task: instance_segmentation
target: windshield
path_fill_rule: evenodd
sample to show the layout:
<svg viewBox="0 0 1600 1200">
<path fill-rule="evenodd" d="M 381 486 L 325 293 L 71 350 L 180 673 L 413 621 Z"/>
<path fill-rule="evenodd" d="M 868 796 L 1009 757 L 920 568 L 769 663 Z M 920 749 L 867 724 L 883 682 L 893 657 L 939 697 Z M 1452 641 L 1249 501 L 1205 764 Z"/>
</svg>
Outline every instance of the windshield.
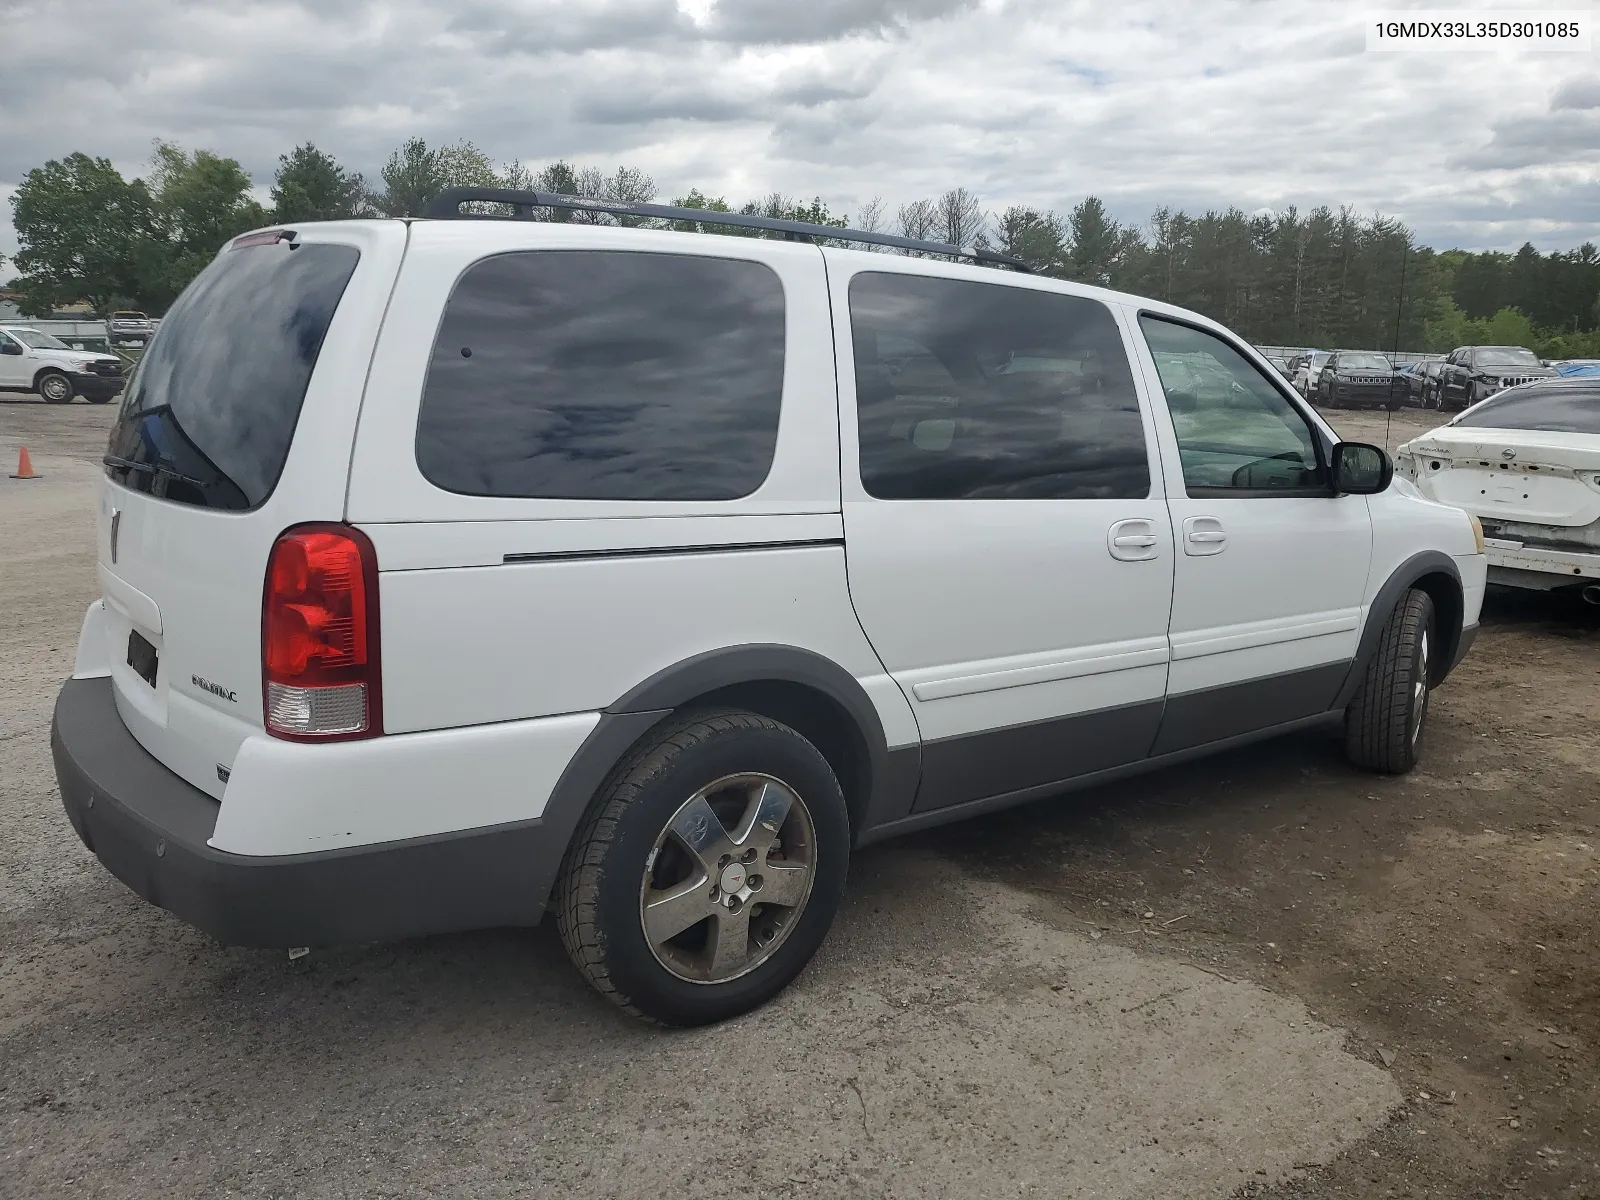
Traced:
<svg viewBox="0 0 1600 1200">
<path fill-rule="evenodd" d="M 66 350 L 72 349 L 67 344 L 52 336 L 32 329 L 12 329 L 7 331 L 15 338 L 30 348 L 46 348 Z"/>
<path fill-rule="evenodd" d="M 145 314 L 141 312 L 131 311 L 116 311 L 111 314 L 112 319 L 124 319 L 145 320 Z"/>
<path fill-rule="evenodd" d="M 1482 403 L 1453 422 L 1456 427 L 1510 429 L 1567 433 L 1600 434 L 1600 381 L 1593 386 L 1568 386 L 1521 389 L 1503 393 Z"/>
<path fill-rule="evenodd" d="M 354 247 L 322 243 L 280 244 L 227 251 L 203 271 L 174 303 L 131 379 L 107 450 L 106 465 L 113 480 L 172 501 L 222 509 L 254 509 L 270 495 L 283 471 L 309 381 L 329 325 L 360 255 Z"/>
<path fill-rule="evenodd" d="M 1391 368 L 1388 360 L 1380 354 L 1350 354 L 1341 356 L 1339 360 L 1339 370 L 1344 371 L 1387 371 Z"/>
<path fill-rule="evenodd" d="M 1538 358 L 1529 350 L 1518 347 L 1495 347 L 1479 349 L 1473 352 L 1473 364 L 1480 366 L 1500 366 L 1504 365 L 1536 367 L 1540 365 Z"/>
</svg>

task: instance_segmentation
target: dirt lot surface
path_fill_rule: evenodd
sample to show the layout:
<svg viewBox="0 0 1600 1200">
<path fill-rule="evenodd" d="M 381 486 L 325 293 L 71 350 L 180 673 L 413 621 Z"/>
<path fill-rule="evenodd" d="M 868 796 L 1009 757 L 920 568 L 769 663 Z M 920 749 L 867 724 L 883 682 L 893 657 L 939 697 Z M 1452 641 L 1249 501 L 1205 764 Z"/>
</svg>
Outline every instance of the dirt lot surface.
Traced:
<svg viewBox="0 0 1600 1200">
<path fill-rule="evenodd" d="M 551 926 L 314 952 L 305 958 L 222 948 L 124 890 L 79 844 L 61 810 L 49 761 L 47 721 L 94 586 L 91 517 L 109 410 L 0 401 L 0 463 L 26 442 L 45 480 L 0 487 L 0 913 L 0 1196 L 565 1196 L 1070 1197 L 1600 1197 L 1600 918 L 1600 611 L 1546 596 L 1492 593 L 1477 649 L 1435 698 L 1423 767 L 1402 780 L 1362 775 L 1344 765 L 1332 736 L 1315 732 L 876 847 L 857 857 L 846 906 L 823 953 L 792 990 L 764 1011 L 714 1029 L 669 1034 L 635 1025 L 586 991 L 566 965 Z M 1381 440 L 1384 415 L 1331 413 L 1348 436 Z M 1390 445 L 1434 422 L 1399 413 Z"/>
</svg>

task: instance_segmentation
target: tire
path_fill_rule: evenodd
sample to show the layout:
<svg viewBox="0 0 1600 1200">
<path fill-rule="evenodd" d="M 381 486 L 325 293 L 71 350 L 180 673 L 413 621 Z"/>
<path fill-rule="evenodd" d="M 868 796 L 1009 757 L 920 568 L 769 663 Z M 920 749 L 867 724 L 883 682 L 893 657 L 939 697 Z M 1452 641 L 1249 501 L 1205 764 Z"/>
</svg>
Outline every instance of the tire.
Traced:
<svg viewBox="0 0 1600 1200">
<path fill-rule="evenodd" d="M 56 404 L 70 403 L 75 394 L 74 386 L 70 378 L 62 372 L 52 370 L 42 372 L 36 382 L 36 391 L 47 403 Z"/>
<path fill-rule="evenodd" d="M 1362 682 L 1345 713 L 1345 754 L 1357 766 L 1389 774 L 1405 774 L 1416 766 L 1427 716 L 1433 653 L 1436 640 L 1433 602 L 1426 592 L 1413 588 L 1390 615 Z"/>
<path fill-rule="evenodd" d="M 843 794 L 828 760 L 795 729 L 746 710 L 689 712 L 665 725 L 619 765 L 599 791 L 566 856 L 555 894 L 558 927 L 568 954 L 593 987 L 627 1012 L 663 1024 L 687 1027 L 719 1021 L 756 1009 L 790 984 L 821 945 L 841 901 L 850 846 L 849 819 Z M 762 902 L 781 892 L 791 903 Z M 774 816 L 782 805 L 776 830 L 764 814 Z"/>
<path fill-rule="evenodd" d="M 97 396 L 87 396 L 86 398 L 90 404 L 103 405 L 108 403 L 114 398 L 110 395 L 101 395 Z"/>
</svg>

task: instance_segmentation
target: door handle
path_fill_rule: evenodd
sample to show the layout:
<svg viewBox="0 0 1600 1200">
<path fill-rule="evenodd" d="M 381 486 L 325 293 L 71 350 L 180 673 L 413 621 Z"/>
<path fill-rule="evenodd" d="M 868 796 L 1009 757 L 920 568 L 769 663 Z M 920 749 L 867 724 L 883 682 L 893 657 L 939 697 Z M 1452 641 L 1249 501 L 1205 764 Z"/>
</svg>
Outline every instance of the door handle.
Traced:
<svg viewBox="0 0 1600 1200">
<path fill-rule="evenodd" d="M 1107 540 L 1108 549 L 1113 558 L 1124 561 L 1142 561 L 1154 559 L 1158 556 L 1160 540 L 1154 522 L 1148 519 L 1134 518 L 1116 522 L 1108 531 Z"/>
<path fill-rule="evenodd" d="M 1184 519 L 1182 528 L 1185 554 L 1192 556 L 1202 556 L 1220 554 L 1226 547 L 1228 536 L 1219 518 L 1210 516 L 1193 516 Z"/>
</svg>

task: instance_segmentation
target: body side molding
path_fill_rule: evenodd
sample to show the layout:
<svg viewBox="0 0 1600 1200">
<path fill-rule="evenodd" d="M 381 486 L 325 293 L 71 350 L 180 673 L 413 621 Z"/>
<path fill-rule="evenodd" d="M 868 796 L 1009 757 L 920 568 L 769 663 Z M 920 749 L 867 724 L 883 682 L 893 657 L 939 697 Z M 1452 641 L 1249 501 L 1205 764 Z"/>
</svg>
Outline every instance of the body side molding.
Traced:
<svg viewBox="0 0 1600 1200">
<path fill-rule="evenodd" d="M 1028 788 L 934 810 L 914 813 L 901 819 L 869 828 L 857 840 L 858 846 L 1008 808 L 1038 799 L 1063 795 L 1138 775 L 1247 744 L 1330 722 L 1336 714 L 1325 712 L 1218 741 L 1083 775 L 1067 780 Z"/>
</svg>

